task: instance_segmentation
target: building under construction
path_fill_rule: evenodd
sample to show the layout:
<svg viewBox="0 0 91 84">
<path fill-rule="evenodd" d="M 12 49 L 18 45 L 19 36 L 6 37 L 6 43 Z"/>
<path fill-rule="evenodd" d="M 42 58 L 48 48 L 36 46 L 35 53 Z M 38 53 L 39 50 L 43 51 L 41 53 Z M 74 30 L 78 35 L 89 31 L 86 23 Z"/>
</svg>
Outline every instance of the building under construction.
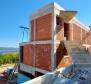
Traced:
<svg viewBox="0 0 91 84">
<path fill-rule="evenodd" d="M 37 76 L 44 74 L 48 72 L 56 70 L 56 69 L 68 66 L 71 64 L 82 64 L 87 63 L 85 64 L 90 64 L 91 60 L 90 56 L 91 48 L 91 40 L 90 29 L 83 24 L 78 20 L 75 17 L 75 15 L 78 13 L 75 11 L 68 11 L 63 9 L 62 7 L 55 3 L 51 3 L 51 4 L 45 6 L 40 9 L 31 15 L 30 20 L 30 28 L 29 33 L 30 31 L 29 38 L 30 36 L 29 42 L 20 43 L 20 71 L 25 72 L 32 75 Z M 72 52 L 74 52 L 74 50 L 76 55 L 72 55 L 71 51 Z M 83 53 L 86 52 L 85 54 Z M 84 55 L 87 54 L 89 55 Z M 81 52 L 82 51 L 84 52 Z M 87 60 L 88 59 L 90 60 Z"/>
</svg>

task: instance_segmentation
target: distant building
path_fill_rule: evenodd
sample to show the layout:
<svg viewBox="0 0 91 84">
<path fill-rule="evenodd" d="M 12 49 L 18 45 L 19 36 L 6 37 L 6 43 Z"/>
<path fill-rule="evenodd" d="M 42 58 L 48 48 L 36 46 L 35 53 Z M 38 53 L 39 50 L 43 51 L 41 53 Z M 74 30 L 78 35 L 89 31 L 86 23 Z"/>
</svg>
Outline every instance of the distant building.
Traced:
<svg viewBox="0 0 91 84">
<path fill-rule="evenodd" d="M 55 3 L 52 3 L 40 9 L 36 12 L 32 14 L 30 18 L 31 18 L 30 23 L 31 27 L 30 28 L 30 38 L 29 42 L 24 43 L 20 43 L 20 70 L 24 72 L 29 73 L 33 75 L 39 75 L 44 74 L 51 71 L 54 71 L 55 69 L 67 66 L 73 63 L 72 59 L 70 57 L 67 53 L 66 49 L 62 47 L 63 40 L 64 41 L 71 41 L 79 43 L 80 42 L 84 39 L 83 44 L 86 48 L 87 45 L 89 52 L 91 49 L 91 36 L 90 34 L 87 38 L 86 35 L 88 34 L 89 30 L 89 28 L 85 26 L 79 21 L 75 18 L 76 12 L 77 11 L 67 11 L 62 8 L 62 7 Z"/>
</svg>

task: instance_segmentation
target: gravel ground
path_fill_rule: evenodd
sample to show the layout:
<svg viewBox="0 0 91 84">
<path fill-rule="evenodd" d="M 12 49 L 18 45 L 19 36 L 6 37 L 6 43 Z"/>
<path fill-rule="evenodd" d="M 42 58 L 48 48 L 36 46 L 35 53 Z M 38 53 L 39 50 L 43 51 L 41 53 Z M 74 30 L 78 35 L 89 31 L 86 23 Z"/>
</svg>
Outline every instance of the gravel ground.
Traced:
<svg viewBox="0 0 91 84">
<path fill-rule="evenodd" d="M 0 73 L 4 72 L 4 70 L 5 70 L 9 67 L 13 67 L 15 65 L 13 64 L 5 64 L 1 66 L 0 67 Z"/>
</svg>

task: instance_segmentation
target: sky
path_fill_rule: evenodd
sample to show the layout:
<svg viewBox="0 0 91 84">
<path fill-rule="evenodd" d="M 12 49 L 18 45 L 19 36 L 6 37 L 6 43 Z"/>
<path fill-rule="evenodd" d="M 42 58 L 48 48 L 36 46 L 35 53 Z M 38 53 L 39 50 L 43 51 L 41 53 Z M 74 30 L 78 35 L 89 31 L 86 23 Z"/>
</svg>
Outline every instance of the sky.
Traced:
<svg viewBox="0 0 91 84">
<path fill-rule="evenodd" d="M 22 42 L 22 30 L 18 27 L 23 26 L 29 27 L 30 25 L 30 18 L 31 14 L 40 8 L 50 3 L 55 2 L 62 6 L 64 9 L 69 10 L 74 10 L 78 11 L 78 15 L 77 13 L 76 18 L 78 19 L 87 26 L 91 25 L 91 0 L 0 0 L 0 47 L 17 47 L 20 45 L 18 44 Z M 26 41 L 26 37 L 25 35 L 25 39 Z"/>
</svg>

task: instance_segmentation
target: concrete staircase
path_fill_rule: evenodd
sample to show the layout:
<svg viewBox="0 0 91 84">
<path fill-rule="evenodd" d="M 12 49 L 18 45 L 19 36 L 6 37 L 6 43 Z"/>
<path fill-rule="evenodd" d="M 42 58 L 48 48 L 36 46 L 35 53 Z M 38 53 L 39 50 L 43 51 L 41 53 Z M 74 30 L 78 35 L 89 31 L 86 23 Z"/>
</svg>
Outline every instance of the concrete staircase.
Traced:
<svg viewBox="0 0 91 84">
<path fill-rule="evenodd" d="M 73 62 L 77 67 L 82 68 L 90 68 L 91 66 L 91 57 L 89 53 L 88 52 L 85 47 L 83 47 L 81 43 L 77 43 L 72 41 L 64 41 L 64 45 L 68 53 L 71 57 L 73 61 Z"/>
</svg>

